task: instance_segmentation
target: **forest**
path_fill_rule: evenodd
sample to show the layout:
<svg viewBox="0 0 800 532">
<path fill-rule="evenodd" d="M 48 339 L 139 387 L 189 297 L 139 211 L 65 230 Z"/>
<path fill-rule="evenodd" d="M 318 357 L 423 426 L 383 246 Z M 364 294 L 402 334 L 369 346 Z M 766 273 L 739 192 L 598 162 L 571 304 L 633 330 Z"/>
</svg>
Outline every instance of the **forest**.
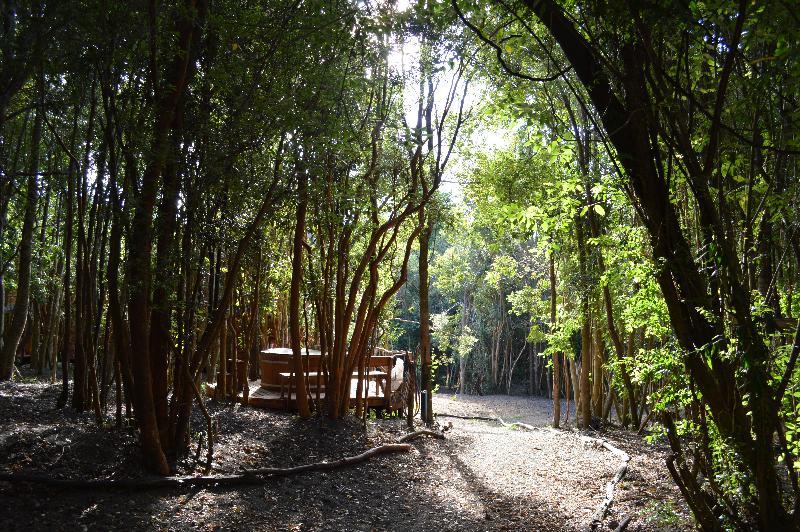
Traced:
<svg viewBox="0 0 800 532">
<path fill-rule="evenodd" d="M 800 131 L 800 5 L 785 0 L 0 0 L 0 508 L 0 528 L 8 530 L 481 530 L 800 530 Z"/>
</svg>

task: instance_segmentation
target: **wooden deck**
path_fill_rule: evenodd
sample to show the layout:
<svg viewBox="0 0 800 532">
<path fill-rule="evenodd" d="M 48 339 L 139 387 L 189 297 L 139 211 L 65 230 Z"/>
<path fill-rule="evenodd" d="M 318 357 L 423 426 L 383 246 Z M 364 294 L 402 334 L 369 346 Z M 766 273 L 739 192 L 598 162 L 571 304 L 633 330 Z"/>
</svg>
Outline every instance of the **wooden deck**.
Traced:
<svg viewBox="0 0 800 532">
<path fill-rule="evenodd" d="M 248 404 L 255 407 L 279 410 L 296 410 L 295 377 L 292 361 L 292 350 L 288 348 L 278 347 L 262 350 L 259 355 L 259 367 L 260 379 L 248 382 Z M 402 381 L 402 376 L 392 374 L 398 354 L 377 349 L 375 354 L 369 357 L 362 376 L 362 384 L 366 387 L 368 408 L 388 408 L 391 401 L 391 390 L 396 388 Z M 310 349 L 304 349 L 302 355 L 303 374 L 308 378 L 310 397 L 315 401 L 317 397 L 317 385 L 321 388 L 319 398 L 325 399 L 325 385 L 322 378 L 323 358 L 321 351 Z M 211 396 L 215 395 L 216 387 L 225 381 L 230 391 L 231 374 L 226 371 L 224 380 L 219 372 L 215 384 L 206 384 L 206 393 Z M 358 374 L 354 372 L 351 379 L 350 394 L 351 400 L 355 401 L 358 388 Z M 244 369 L 237 366 L 240 372 Z M 243 397 L 240 391 L 238 398 Z M 401 365 L 398 370 L 403 370 Z"/>
<path fill-rule="evenodd" d="M 249 397 L 248 404 L 253 407 L 277 410 L 296 410 L 296 395 L 293 391 L 287 402 L 286 394 L 282 397 L 280 392 L 262 387 L 259 380 L 253 380 L 248 382 L 249 388 Z M 378 389 L 374 380 L 370 382 L 367 400 L 369 408 L 382 408 L 386 406 L 386 399 L 382 391 Z M 352 400 L 356 400 L 357 379 L 351 379 L 351 385 L 350 396 Z M 213 397 L 215 392 L 216 384 L 206 384 L 206 394 Z M 316 399 L 316 392 L 312 390 L 311 395 L 313 399 Z M 324 391 L 320 391 L 320 398 L 324 399 L 325 395 Z M 241 392 L 238 397 L 242 397 Z"/>
</svg>

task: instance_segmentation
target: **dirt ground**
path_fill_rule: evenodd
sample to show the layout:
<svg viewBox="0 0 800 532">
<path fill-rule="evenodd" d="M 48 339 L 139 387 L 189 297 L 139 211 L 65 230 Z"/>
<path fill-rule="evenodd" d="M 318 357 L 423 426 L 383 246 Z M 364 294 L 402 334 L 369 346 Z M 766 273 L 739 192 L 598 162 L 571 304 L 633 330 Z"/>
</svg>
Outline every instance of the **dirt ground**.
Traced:
<svg viewBox="0 0 800 532">
<path fill-rule="evenodd" d="M 0 530 L 333 530 L 337 531 L 426 530 L 586 530 L 608 480 L 613 476 L 620 460 L 604 449 L 581 441 L 580 434 L 570 430 L 512 430 L 497 423 L 441 417 L 439 423 L 449 428 L 446 440 L 420 439 L 413 442 L 412 452 L 382 456 L 351 468 L 267 480 L 263 485 L 231 488 L 193 489 L 166 489 L 132 492 L 62 490 L 0 481 Z M 114 428 L 112 415 L 107 427 L 97 427 L 91 414 L 54 409 L 59 387 L 27 378 L 23 383 L 0 383 L 0 472 L 40 473 L 59 478 L 142 478 L 134 430 Z M 220 426 L 213 472 L 228 473 L 247 468 L 294 465 L 341 458 L 396 439 L 407 431 L 402 419 L 370 419 L 366 426 L 354 419 L 333 423 L 319 417 L 302 423 L 294 415 L 212 402 L 207 405 Z M 690 518 L 664 466 L 665 450 L 625 431 L 611 429 L 589 435 L 606 439 L 632 455 L 628 474 L 618 488 L 612 509 L 603 526 L 609 531 L 625 516 L 633 517 L 628 530 L 691 530 Z M 439 395 L 434 398 L 435 412 L 459 415 L 497 417 L 543 427 L 549 422 L 550 401 L 524 397 Z M 198 473 L 202 467 L 191 458 L 178 465 L 181 474 Z M 201 432 L 203 423 L 198 416 L 192 428 Z"/>
</svg>

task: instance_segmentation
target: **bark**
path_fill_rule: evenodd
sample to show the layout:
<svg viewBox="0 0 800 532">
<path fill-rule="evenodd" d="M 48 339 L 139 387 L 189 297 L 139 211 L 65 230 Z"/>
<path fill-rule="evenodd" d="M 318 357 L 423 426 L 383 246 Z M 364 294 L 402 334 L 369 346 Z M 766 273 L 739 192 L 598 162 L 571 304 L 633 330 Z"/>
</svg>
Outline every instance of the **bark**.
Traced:
<svg viewBox="0 0 800 532">
<path fill-rule="evenodd" d="M 300 318 L 300 296 L 303 273 L 303 244 L 305 237 L 307 202 L 307 177 L 302 170 L 298 174 L 298 202 L 295 221 L 296 222 L 293 247 L 292 268 L 289 307 L 289 319 L 290 339 L 293 356 L 294 387 L 296 391 L 296 403 L 300 417 L 306 419 L 311 415 L 307 394 L 305 374 L 302 357 Z"/>
<path fill-rule="evenodd" d="M 537 358 L 534 351 L 528 347 L 527 352 L 528 350 L 528 395 L 533 396 L 535 392 L 538 392 L 540 383 L 537 381 L 538 371 L 538 367 Z"/>
<path fill-rule="evenodd" d="M 181 15 L 176 19 L 177 48 L 168 69 L 165 88 L 157 98 L 150 157 L 141 182 L 140 191 L 135 200 L 136 205 L 129 242 L 128 267 L 127 271 L 129 292 L 128 305 L 130 327 L 131 351 L 136 355 L 132 362 L 132 371 L 134 378 L 134 410 L 140 430 L 140 439 L 146 468 L 166 475 L 170 469 L 167 463 L 159 432 L 156 403 L 153 393 L 152 355 L 149 344 L 150 304 L 152 277 L 151 265 L 153 234 L 153 215 L 160 182 L 168 154 L 168 139 L 173 123 L 175 113 L 184 94 L 188 80 L 190 49 L 197 21 L 195 17 L 196 11 L 204 9 L 203 1 L 185 0 Z M 157 79 L 156 65 L 151 66 L 151 79 Z M 159 87 L 153 82 L 154 90 Z"/>
<path fill-rule="evenodd" d="M 576 218 L 576 232 L 579 255 L 579 267 L 582 280 L 579 288 L 582 292 L 581 299 L 582 324 L 581 333 L 580 370 L 580 404 L 578 410 L 578 426 L 584 429 L 590 427 L 591 417 L 591 398 L 590 375 L 592 364 L 591 346 L 592 340 L 591 323 L 589 299 L 589 287 L 585 286 L 588 270 L 586 245 L 582 219 Z"/>
<path fill-rule="evenodd" d="M 130 335 L 128 325 L 124 318 L 122 305 L 120 297 L 119 276 L 122 238 L 125 229 L 119 187 L 119 170 L 116 146 L 116 137 L 112 128 L 115 122 L 113 93 L 110 84 L 110 80 L 106 78 L 102 85 L 104 110 L 106 118 L 105 131 L 105 138 L 109 154 L 109 186 L 111 199 L 112 223 L 111 222 L 109 257 L 107 265 L 109 312 L 112 328 L 115 356 L 119 363 L 117 378 L 119 387 L 124 382 L 124 389 L 127 397 L 126 406 L 130 401 L 130 396 L 133 392 L 133 381 L 130 367 L 132 356 L 130 350 Z M 121 411 L 121 394 L 118 393 L 118 407 Z M 133 172 L 132 165 L 127 171 Z"/>
<path fill-rule="evenodd" d="M 72 406 L 78 413 L 85 409 L 88 390 L 88 359 L 91 355 L 88 343 L 87 332 L 87 326 L 91 323 L 90 306 L 88 287 L 89 282 L 86 219 L 88 188 L 87 182 L 93 134 L 93 127 L 96 110 L 95 83 L 93 82 L 90 89 L 91 98 L 89 117 L 84 140 L 84 153 L 81 166 L 80 179 L 76 192 L 78 210 L 77 214 L 75 299 L 74 339 L 75 343 L 75 358 L 74 365 Z"/>
<path fill-rule="evenodd" d="M 216 392 L 215 396 L 217 400 L 226 400 L 228 396 L 229 383 L 228 354 L 228 340 L 227 336 L 229 328 L 229 319 L 226 312 L 219 335 L 219 375 Z"/>
<path fill-rule="evenodd" d="M 184 362 L 189 366 L 189 372 L 183 372 L 185 378 L 195 379 L 203 361 L 207 359 L 214 345 L 225 345 L 224 339 L 220 339 L 220 335 L 225 333 L 225 322 L 231 302 L 236 278 L 237 278 L 245 252 L 249 248 L 254 237 L 267 215 L 275 206 L 279 196 L 276 190 L 281 177 L 282 154 L 285 137 L 283 135 L 278 144 L 273 169 L 273 175 L 258 212 L 247 228 L 244 235 L 238 243 L 232 258 L 229 262 L 227 276 L 218 302 L 195 348 L 190 360 Z M 185 442 L 191 412 L 192 396 L 192 388 L 188 383 L 180 388 L 182 395 L 178 402 L 174 432 L 174 442 Z M 216 263 L 217 267 L 215 278 L 219 282 L 221 255 L 219 248 L 216 253 L 217 258 Z M 218 386 L 217 393 L 222 389 Z"/>
<path fill-rule="evenodd" d="M 459 394 L 464 394 L 465 390 L 467 353 L 459 353 Z M 463 336 L 467 325 L 468 313 L 469 312 L 468 305 L 468 299 L 466 285 L 463 290 L 463 297 L 461 321 L 460 329 Z"/>
<path fill-rule="evenodd" d="M 177 207 L 180 182 L 175 160 L 171 160 L 166 166 L 163 176 L 163 192 L 157 215 L 155 271 L 157 275 L 153 292 L 153 302 L 151 311 L 149 344 L 152 379 L 152 392 L 155 404 L 155 412 L 161 440 L 167 447 L 167 453 L 171 457 L 176 456 L 177 450 L 174 446 L 175 441 L 170 442 L 167 395 L 168 391 L 168 367 L 172 344 L 171 325 L 172 311 L 172 296 L 177 290 L 173 257 L 176 255 Z M 177 111 L 171 139 L 172 158 L 177 158 L 182 120 L 183 106 Z M 182 380 L 182 371 L 176 371 L 174 379 L 176 383 Z"/>
<path fill-rule="evenodd" d="M 407 357 L 406 376 L 407 393 L 406 414 L 406 424 L 409 429 L 413 429 L 415 412 L 415 398 L 417 389 L 416 376 L 416 362 L 413 358 L 413 355 L 409 352 Z M 389 389 L 384 393 L 391 394 L 391 389 Z"/>
<path fill-rule="evenodd" d="M 61 355 L 62 389 L 57 404 L 60 408 L 65 406 L 69 396 L 69 361 L 72 350 L 72 317 L 73 309 L 71 292 L 72 276 L 72 257 L 74 221 L 75 185 L 74 177 L 77 170 L 76 165 L 77 161 L 71 157 L 66 178 L 67 182 L 67 196 L 66 223 L 64 245 L 65 265 L 63 287 L 64 285 L 64 320 Z M 77 129 L 79 112 L 81 106 L 77 105 L 74 112 L 72 132 L 70 145 L 74 146 Z"/>
<path fill-rule="evenodd" d="M 377 197 L 373 197 L 372 207 L 372 222 L 375 227 L 370 235 L 365 249 L 354 272 L 350 277 L 347 261 L 338 260 L 336 276 L 336 287 L 334 323 L 333 344 L 332 354 L 329 358 L 329 379 L 326 389 L 333 395 L 326 395 L 330 418 L 335 419 L 345 414 L 349 407 L 350 374 L 357 368 L 360 360 L 367 355 L 370 338 L 386 305 L 407 280 L 409 258 L 421 228 L 418 224 L 408 237 L 405 247 L 399 275 L 387 289 L 379 295 L 379 265 L 385 260 L 395 244 L 403 222 L 419 211 L 430 198 L 430 194 L 426 193 L 419 203 L 406 205 L 399 213 L 395 213 L 380 225 L 377 210 Z M 340 234 L 339 252 L 346 257 L 342 250 L 349 249 L 351 230 L 346 229 Z M 352 322 L 352 335 L 348 351 L 347 332 Z M 362 289 L 361 284 L 366 276 L 368 285 Z M 349 289 L 345 288 L 349 277 Z"/>
<path fill-rule="evenodd" d="M 5 325 L 5 304 L 6 300 L 5 293 L 5 270 L 0 265 L 0 357 L 4 349 Z M 0 209 L 0 260 L 4 260 L 2 252 L 4 247 L 5 231 L 7 216 L 8 201 L 6 200 L 1 202 Z M 6 183 L 0 182 L 0 192 L 7 197 Z M 3 109 L 0 109 L 1 114 Z M 55 368 L 53 370 L 55 374 Z"/>
<path fill-rule="evenodd" d="M 419 273 L 420 329 L 421 377 L 421 387 L 426 393 L 424 401 L 426 401 L 425 410 L 428 416 L 422 421 L 429 425 L 433 423 L 432 398 L 432 383 L 433 379 L 432 370 L 429 295 L 429 246 L 432 230 L 432 226 L 424 208 L 420 212 L 420 224 L 424 228 L 420 231 L 419 242 L 420 247 L 418 269 Z"/>
<path fill-rule="evenodd" d="M 258 329 L 260 313 L 260 294 L 261 278 L 263 258 L 263 250 L 259 249 L 254 282 L 254 291 L 251 296 L 250 320 L 249 329 L 247 336 L 247 355 L 244 376 L 246 380 L 258 379 L 258 368 L 259 340 Z M 249 396 L 249 383 L 244 386 L 243 393 L 243 404 L 247 404 Z"/>
<path fill-rule="evenodd" d="M 38 183 L 37 176 L 39 165 L 39 150 L 44 109 L 41 104 L 37 108 L 31 140 L 31 152 L 28 171 L 26 202 L 19 255 L 16 300 L 10 326 L 6 334 L 5 341 L 0 352 L 0 381 L 12 379 L 16 354 L 20 344 L 26 324 L 28 312 L 31 280 L 31 267 L 36 210 L 38 199 Z M 3 315 L 0 311 L 0 320 Z"/>
<path fill-rule="evenodd" d="M 602 337 L 599 328 L 595 328 L 592 361 L 592 415 L 597 418 L 603 418 L 603 357 L 604 347 Z"/>
<path fill-rule="evenodd" d="M 613 478 L 606 484 L 605 491 L 605 496 L 593 514 L 590 529 L 595 530 L 601 527 L 604 520 L 613 502 L 615 489 L 618 483 L 623 480 L 627 472 L 628 466 L 631 459 L 630 455 L 606 441 L 594 438 L 583 437 L 585 441 L 589 441 L 602 447 L 621 459 L 621 463 L 618 467 Z"/>
<path fill-rule="evenodd" d="M 634 386 L 628 368 L 627 362 L 624 362 L 625 358 L 625 349 L 613 316 L 613 304 L 609 288 L 606 284 L 603 288 L 603 297 L 606 316 L 606 321 L 616 358 L 621 363 L 619 367 L 623 382 L 631 408 L 631 414 L 634 425 L 639 425 L 638 404 Z M 628 358 L 633 359 L 632 349 Z M 601 261 L 601 275 L 604 269 Z"/>
<path fill-rule="evenodd" d="M 552 393 L 553 407 L 553 428 L 559 428 L 561 415 L 561 374 L 560 353 L 552 353 L 553 375 Z M 550 316 L 551 332 L 555 328 L 557 316 L 557 301 L 556 297 L 557 293 L 555 266 L 555 259 L 552 250 L 549 259 L 550 295 Z"/>
<path fill-rule="evenodd" d="M 445 436 L 443 433 L 431 430 L 425 429 L 419 429 L 403 436 L 398 439 L 396 443 L 404 443 L 415 440 L 423 436 L 428 436 L 437 439 L 445 440 Z"/>
<path fill-rule="evenodd" d="M 569 367 L 569 372 L 566 377 L 569 382 L 567 388 L 569 391 L 569 383 L 571 383 L 576 420 L 576 424 L 580 421 L 578 419 L 581 408 L 581 394 L 580 390 L 581 384 L 578 374 L 576 364 L 577 364 L 576 360 L 567 358 L 567 363 Z"/>
<path fill-rule="evenodd" d="M 638 405 L 635 390 L 625 358 L 625 349 L 615 321 L 613 310 L 613 301 L 608 283 L 604 283 L 602 288 L 603 298 L 607 327 L 616 358 L 619 363 L 619 367 L 624 386 L 630 402 L 632 418 L 635 425 L 639 425 Z M 593 237 L 597 238 L 601 236 L 601 226 L 594 209 L 590 208 L 588 212 L 589 225 Z M 599 277 L 603 276 L 606 270 L 602 249 L 598 248 L 595 252 Z M 585 190 L 587 205 L 593 205 L 595 202 L 588 179 L 585 179 Z M 582 147 L 579 151 L 586 153 L 586 149 Z"/>
</svg>

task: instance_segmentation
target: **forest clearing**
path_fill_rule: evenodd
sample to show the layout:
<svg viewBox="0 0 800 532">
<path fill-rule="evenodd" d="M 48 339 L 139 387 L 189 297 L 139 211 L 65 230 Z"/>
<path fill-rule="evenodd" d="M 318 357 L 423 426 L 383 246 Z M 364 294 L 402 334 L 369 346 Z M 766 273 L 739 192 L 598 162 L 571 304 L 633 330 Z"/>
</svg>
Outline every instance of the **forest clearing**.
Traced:
<svg viewBox="0 0 800 532">
<path fill-rule="evenodd" d="M 412 452 L 382 457 L 352 468 L 288 478 L 267 479 L 259 486 L 231 488 L 193 487 L 147 491 L 72 490 L 41 486 L 26 488 L 0 485 L 0 499 L 7 510 L 0 519 L 2 530 L 58 529 L 69 523 L 71 529 L 100 529 L 239 530 L 257 527 L 274 530 L 512 530 L 529 529 L 531 523 L 549 530 L 585 530 L 602 499 L 605 485 L 619 464 L 610 453 L 580 440 L 580 434 L 570 431 L 555 432 L 545 427 L 551 422 L 551 404 L 547 399 L 503 396 L 468 396 L 462 401 L 454 396 L 436 395 L 433 402 L 438 413 L 466 416 L 499 417 L 510 423 L 520 421 L 543 429 L 532 432 L 512 429 L 491 422 L 441 417 L 454 426 L 446 432 L 447 440 L 418 440 Z M 88 414 L 66 419 L 41 406 L 56 398 L 57 386 L 30 383 L 0 386 L 2 469 L 36 471 L 58 478 L 141 478 L 133 432 L 108 432 L 97 428 Z M 233 405 L 211 407 L 219 421 L 219 445 L 213 467 L 215 475 L 238 471 L 244 468 L 333 460 L 388 442 L 405 433 L 404 419 L 372 419 L 365 430 L 361 422 L 331 423 L 321 419 L 302 425 L 291 415 Z M 619 522 L 627 516 L 637 516 L 629 530 L 691 530 L 689 512 L 669 479 L 664 464 L 665 448 L 651 446 L 632 435 L 616 431 L 602 434 L 632 455 L 630 468 L 607 522 Z M 193 459 L 180 466 L 180 470 L 192 471 Z"/>
<path fill-rule="evenodd" d="M 800 129 L 800 11 L 792 0 L 152 0 L 0 0 L 0 505 L 1 529 L 572 530 L 800 531 Z"/>
</svg>

